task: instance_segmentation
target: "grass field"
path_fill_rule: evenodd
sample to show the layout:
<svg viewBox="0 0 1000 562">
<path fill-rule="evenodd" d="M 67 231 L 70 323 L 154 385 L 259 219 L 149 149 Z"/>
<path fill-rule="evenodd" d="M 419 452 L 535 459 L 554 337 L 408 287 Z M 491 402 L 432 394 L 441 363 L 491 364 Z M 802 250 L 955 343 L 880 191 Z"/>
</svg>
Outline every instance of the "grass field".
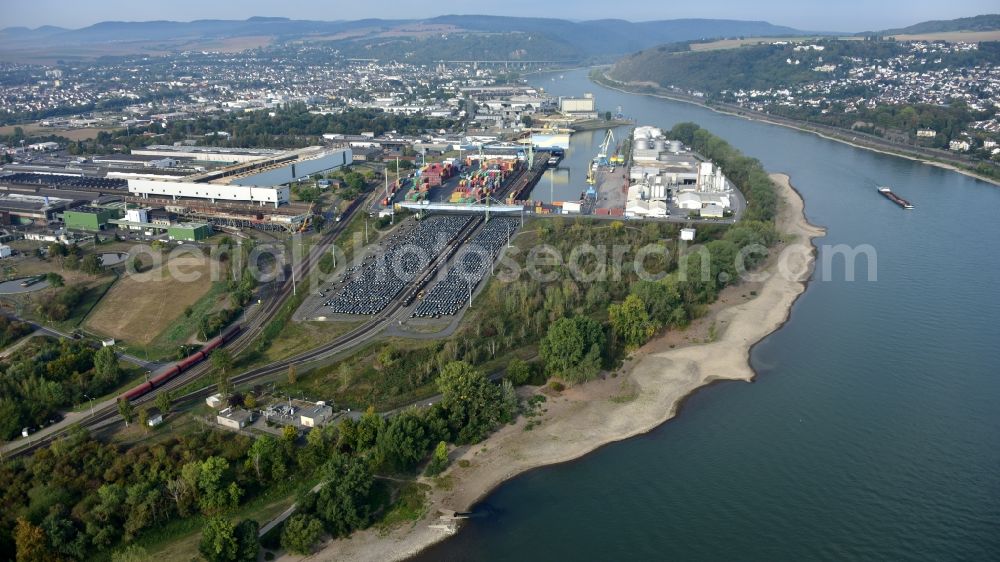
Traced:
<svg viewBox="0 0 1000 562">
<path fill-rule="evenodd" d="M 71 129 L 44 127 L 37 123 L 30 123 L 21 125 L 11 125 L 0 127 L 0 135 L 10 135 L 14 133 L 14 128 L 17 126 L 21 127 L 25 135 L 29 136 L 36 135 L 42 136 L 53 135 L 63 136 L 73 141 L 95 139 L 100 131 L 113 131 L 120 128 L 98 128 L 94 127 Z"/>
<path fill-rule="evenodd" d="M 691 51 L 702 51 L 728 49 L 751 45 L 764 44 L 770 44 L 778 42 L 785 42 L 800 43 L 824 39 L 828 39 L 831 37 L 807 37 L 800 36 L 796 37 L 752 37 L 740 39 L 727 39 L 705 42 L 695 42 L 689 44 Z M 837 39 L 844 40 L 858 40 L 863 39 L 860 37 L 837 37 Z"/>
<path fill-rule="evenodd" d="M 211 290 L 212 284 L 209 274 L 209 259 L 192 256 L 179 256 L 162 266 L 140 274 L 124 276 L 109 292 L 88 318 L 86 327 L 104 335 L 131 343 L 145 346 L 150 344 L 179 318 L 183 316 L 185 309 L 195 304 Z M 193 276 L 198 273 L 198 279 L 193 281 L 182 281 L 183 276 Z M 176 276 L 170 273 L 170 267 L 180 274 Z"/>
</svg>

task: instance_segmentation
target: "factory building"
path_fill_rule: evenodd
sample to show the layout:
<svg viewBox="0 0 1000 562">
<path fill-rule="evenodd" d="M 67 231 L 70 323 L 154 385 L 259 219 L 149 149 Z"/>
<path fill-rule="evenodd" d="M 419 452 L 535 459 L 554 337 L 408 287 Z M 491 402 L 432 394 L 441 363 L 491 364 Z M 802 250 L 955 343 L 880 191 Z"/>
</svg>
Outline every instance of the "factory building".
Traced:
<svg viewBox="0 0 1000 562">
<path fill-rule="evenodd" d="M 66 228 L 70 230 L 81 230 L 94 232 L 105 229 L 110 220 L 119 218 L 119 213 L 117 209 L 93 206 L 83 206 L 63 212 L 63 221 Z"/>
<path fill-rule="evenodd" d="M 170 240 L 187 241 L 202 241 L 212 235 L 212 226 L 206 223 L 179 223 L 168 226 L 167 233 Z"/>
<path fill-rule="evenodd" d="M 344 148 L 322 152 L 317 156 L 283 164 L 278 167 L 233 180 L 231 184 L 242 186 L 271 186 L 289 183 L 315 174 L 329 172 L 350 165 L 353 161 L 352 149 Z"/>
<path fill-rule="evenodd" d="M 290 202 L 290 188 L 286 186 L 263 187 L 168 181 L 137 179 L 128 179 L 128 192 L 134 197 L 180 200 L 185 199 L 197 199 L 208 200 L 212 202 L 231 202 L 277 206 Z"/>
<path fill-rule="evenodd" d="M 146 147 L 132 150 L 130 154 L 142 156 L 154 156 L 162 158 L 183 158 L 209 162 L 243 163 L 281 156 L 284 152 L 279 150 L 265 149 L 231 148 L 198 146 L 174 145 L 153 145 Z"/>
<path fill-rule="evenodd" d="M 633 159 L 635 163 L 630 169 L 629 176 L 632 183 L 628 189 L 626 215 L 637 216 L 657 216 L 661 210 L 658 204 L 654 208 L 653 203 L 672 201 L 677 209 L 696 213 L 705 218 L 721 218 L 733 204 L 734 187 L 714 163 L 706 161 L 687 150 L 680 141 L 666 139 L 662 130 L 656 127 L 640 126 L 633 130 Z"/>
<path fill-rule="evenodd" d="M 565 115 L 587 119 L 592 119 L 597 118 L 596 103 L 592 93 L 585 93 L 583 98 L 563 97 L 559 99 L 559 111 Z"/>
<path fill-rule="evenodd" d="M 29 225 L 33 223 L 44 225 L 57 218 L 57 214 L 70 207 L 74 202 L 70 200 L 51 197 L 13 193 L 0 193 L 0 225 Z"/>
</svg>

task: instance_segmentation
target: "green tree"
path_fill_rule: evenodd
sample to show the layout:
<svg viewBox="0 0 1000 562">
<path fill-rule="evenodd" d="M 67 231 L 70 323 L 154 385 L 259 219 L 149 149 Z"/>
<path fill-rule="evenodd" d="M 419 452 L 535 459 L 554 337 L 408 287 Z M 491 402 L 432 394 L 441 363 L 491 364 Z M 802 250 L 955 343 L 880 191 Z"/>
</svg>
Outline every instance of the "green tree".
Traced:
<svg viewBox="0 0 1000 562">
<path fill-rule="evenodd" d="M 16 524 L 13 535 L 16 548 L 16 560 L 19 562 L 47 562 L 53 558 L 52 553 L 49 551 L 44 531 L 39 527 L 34 525 L 24 518 L 18 518 Z"/>
<path fill-rule="evenodd" d="M 269 478 L 278 479 L 284 476 L 285 470 L 284 460 L 277 442 L 273 437 L 267 435 L 256 439 L 248 451 L 246 465 L 253 470 L 259 480 L 264 481 Z"/>
<path fill-rule="evenodd" d="M 160 390 L 154 400 L 155 405 L 161 414 L 165 417 L 169 413 L 171 406 L 171 398 L 169 390 Z"/>
<path fill-rule="evenodd" d="M 500 421 L 506 423 L 513 421 L 517 417 L 518 406 L 519 402 L 513 385 L 510 380 L 504 379 L 500 385 Z"/>
<path fill-rule="evenodd" d="M 525 384 L 531 378 L 531 368 L 528 363 L 518 358 L 512 358 L 508 365 L 505 378 L 510 381 L 513 385 L 518 386 Z"/>
<path fill-rule="evenodd" d="M 215 349 L 210 356 L 210 361 L 215 369 L 224 375 L 228 375 L 234 364 L 232 356 L 227 349 Z"/>
<path fill-rule="evenodd" d="M 222 349 L 216 349 L 210 356 L 210 360 L 214 369 L 216 370 L 218 392 L 226 397 L 232 389 L 229 378 L 229 371 L 232 369 L 234 362 L 232 357 L 228 350 Z"/>
<path fill-rule="evenodd" d="M 237 484 L 228 478 L 229 464 L 226 459 L 216 456 L 211 456 L 200 462 L 189 463 L 184 468 L 194 464 L 194 469 L 189 469 L 187 473 L 182 469 L 182 476 L 189 480 L 193 480 L 193 486 L 197 491 L 198 503 L 204 514 L 211 514 L 234 508 L 238 503 L 242 491 Z"/>
<path fill-rule="evenodd" d="M 622 304 L 613 304 L 609 306 L 609 319 L 612 327 L 618 335 L 622 337 L 627 349 L 634 349 L 646 342 L 655 333 L 656 324 L 650 320 L 646 307 L 641 298 L 634 294 L 626 297 Z"/>
<path fill-rule="evenodd" d="M 134 415 L 134 409 L 130 402 L 127 398 L 120 398 L 118 401 L 118 411 L 126 423 L 126 426 L 133 421 Z"/>
<path fill-rule="evenodd" d="M 349 456 L 338 453 L 334 453 L 324 466 L 322 472 L 326 484 L 317 491 L 313 500 L 315 513 L 321 520 L 328 531 L 336 537 L 345 536 L 354 530 L 367 526 L 371 517 L 370 495 L 373 478 L 371 468 L 367 460 L 359 456 Z"/>
<path fill-rule="evenodd" d="M 58 288 L 63 287 L 65 283 L 63 277 L 59 274 L 54 272 L 50 272 L 45 275 L 45 278 L 48 283 L 50 287 Z"/>
<path fill-rule="evenodd" d="M 79 269 L 85 273 L 92 275 L 101 275 L 104 271 L 103 260 L 98 254 L 88 254 L 80 260 Z"/>
<path fill-rule="evenodd" d="M 211 517 L 203 524 L 201 540 L 199 544 L 199 551 L 208 562 L 232 562 L 236 560 L 239 550 L 235 534 L 236 528 L 232 521 L 223 517 Z"/>
<path fill-rule="evenodd" d="M 545 336 L 541 342 L 539 352 L 549 372 L 556 375 L 562 376 L 577 365 L 582 358 L 585 351 L 585 343 L 583 335 L 579 330 L 577 324 L 570 318 L 560 318 L 550 325 Z"/>
<path fill-rule="evenodd" d="M 144 428 L 148 428 L 149 412 L 146 407 L 143 406 L 138 409 L 138 417 L 137 415 L 138 423 Z"/>
<path fill-rule="evenodd" d="M 366 451 L 375 446 L 379 435 L 385 429 L 385 420 L 382 416 L 375 412 L 373 407 L 370 406 L 362 416 L 358 422 L 356 430 L 356 441 L 354 447 L 356 451 Z"/>
<path fill-rule="evenodd" d="M 383 431 L 378 434 L 377 441 L 377 449 L 380 457 L 388 464 L 401 471 L 407 471 L 413 468 L 425 455 L 430 445 L 430 438 L 421 415 L 415 409 L 407 409 L 392 418 Z"/>
<path fill-rule="evenodd" d="M 447 444 L 443 441 L 440 441 L 436 447 L 430 461 L 425 470 L 425 475 L 433 477 L 439 474 L 445 470 L 449 463 Z"/>
<path fill-rule="evenodd" d="M 119 358 L 112 347 L 108 346 L 99 349 L 94 355 L 94 371 L 103 388 L 108 388 L 117 382 L 120 374 Z"/>
<path fill-rule="evenodd" d="M 292 553 L 303 555 L 310 554 L 314 546 L 322 534 L 323 528 L 319 520 L 307 514 L 294 514 L 284 524 L 281 536 L 281 546 Z"/>
<path fill-rule="evenodd" d="M 476 443 L 486 437 L 496 426 L 501 418 L 500 401 L 500 389 L 492 383 L 479 371 L 464 362 L 451 362 L 443 368 L 437 380 L 437 386 L 442 395 L 441 405 L 447 413 L 449 425 L 461 443 Z"/>
<path fill-rule="evenodd" d="M 255 520 L 249 519 L 245 519 L 237 524 L 234 532 L 237 545 L 237 552 L 235 560 L 238 562 L 255 562 L 258 558 L 260 548 L 259 533 L 259 525 Z"/>
</svg>

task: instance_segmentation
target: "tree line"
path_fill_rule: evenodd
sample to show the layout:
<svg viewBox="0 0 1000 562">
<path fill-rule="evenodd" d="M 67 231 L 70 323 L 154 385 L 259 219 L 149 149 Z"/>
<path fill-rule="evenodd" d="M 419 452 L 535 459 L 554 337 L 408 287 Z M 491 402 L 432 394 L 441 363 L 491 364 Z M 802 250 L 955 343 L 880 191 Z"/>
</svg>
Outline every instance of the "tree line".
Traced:
<svg viewBox="0 0 1000 562">
<path fill-rule="evenodd" d="M 113 348 L 102 348 L 96 351 L 82 341 L 41 337 L 32 339 L 20 348 L 0 361 L 0 433 L 0 439 L 11 439 L 20 434 L 22 427 L 34 427 L 46 422 L 61 409 L 85 402 L 88 396 L 98 397 L 118 387 L 123 375 Z"/>
<path fill-rule="evenodd" d="M 201 554 L 211 561 L 256 560 L 257 521 L 234 521 L 233 514 L 247 502 L 273 488 L 318 480 L 321 484 L 316 491 L 302 491 L 297 512 L 278 533 L 280 544 L 295 552 L 306 552 L 324 535 L 339 537 L 372 524 L 388 504 L 377 473 L 411 476 L 422 470 L 434 476 L 447 467 L 447 443 L 472 444 L 480 441 L 501 424 L 512 421 L 517 413 L 517 399 L 510 383 L 496 384 L 468 364 L 457 362 L 446 365 L 436 380 L 443 399 L 430 408 L 406 410 L 387 419 L 370 409 L 357 421 L 347 417 L 341 422 L 311 429 L 302 440 L 295 429 L 288 426 L 279 436 L 265 435 L 254 438 L 206 429 L 126 447 L 96 441 L 81 429 L 26 458 L 19 458 L 0 465 L 0 476 L 6 484 L 0 494 L 5 509 L 0 514 L 0 556 L 10 560 L 84 560 L 140 542 L 144 533 L 182 519 L 202 519 Z"/>
</svg>

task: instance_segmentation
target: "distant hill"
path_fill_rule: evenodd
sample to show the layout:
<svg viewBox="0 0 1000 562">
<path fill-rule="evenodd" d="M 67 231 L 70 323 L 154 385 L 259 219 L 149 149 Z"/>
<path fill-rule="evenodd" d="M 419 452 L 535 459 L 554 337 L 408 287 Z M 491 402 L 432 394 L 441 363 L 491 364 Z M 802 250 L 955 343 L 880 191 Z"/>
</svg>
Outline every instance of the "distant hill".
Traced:
<svg viewBox="0 0 1000 562">
<path fill-rule="evenodd" d="M 574 22 L 558 19 L 487 16 L 444 16 L 427 20 L 431 23 L 450 24 L 463 29 L 482 31 L 492 31 L 503 30 L 543 34 L 573 46 L 586 58 L 629 53 L 662 43 L 680 41 L 742 36 L 764 36 L 803 35 L 802 31 L 761 21 L 751 21 L 708 19 L 684 19 L 637 22 L 615 19 Z"/>
<path fill-rule="evenodd" d="M 103 22 L 79 29 L 65 29 L 48 26 L 32 30 L 21 27 L 0 29 L 0 58 L 10 60 L 64 57 L 68 60 L 83 60 L 108 55 L 142 54 L 169 51 L 210 49 L 227 40 L 251 37 L 268 37 L 268 42 L 304 39 L 338 43 L 346 52 L 394 57 L 406 52 L 417 59 L 444 58 L 508 57 L 512 54 L 549 60 L 610 61 L 619 56 L 665 42 L 745 36 L 802 35 L 801 31 L 760 21 L 689 19 L 637 22 L 613 19 L 576 22 L 558 19 L 465 15 L 450 15 L 421 20 L 392 20 L 320 21 L 254 17 L 246 20 L 197 20 L 189 22 L 159 21 L 133 22 Z M 505 38 L 494 47 L 477 38 L 466 37 L 449 45 L 439 45 L 426 38 L 463 32 Z M 516 41 L 536 41 L 532 44 L 516 45 Z"/>
<path fill-rule="evenodd" d="M 906 35 L 962 31 L 989 31 L 1000 30 L 1000 14 L 987 14 L 970 17 L 949 20 L 935 20 L 918 23 L 907 27 L 864 33 L 868 34 L 877 33 L 883 35 Z"/>
</svg>

